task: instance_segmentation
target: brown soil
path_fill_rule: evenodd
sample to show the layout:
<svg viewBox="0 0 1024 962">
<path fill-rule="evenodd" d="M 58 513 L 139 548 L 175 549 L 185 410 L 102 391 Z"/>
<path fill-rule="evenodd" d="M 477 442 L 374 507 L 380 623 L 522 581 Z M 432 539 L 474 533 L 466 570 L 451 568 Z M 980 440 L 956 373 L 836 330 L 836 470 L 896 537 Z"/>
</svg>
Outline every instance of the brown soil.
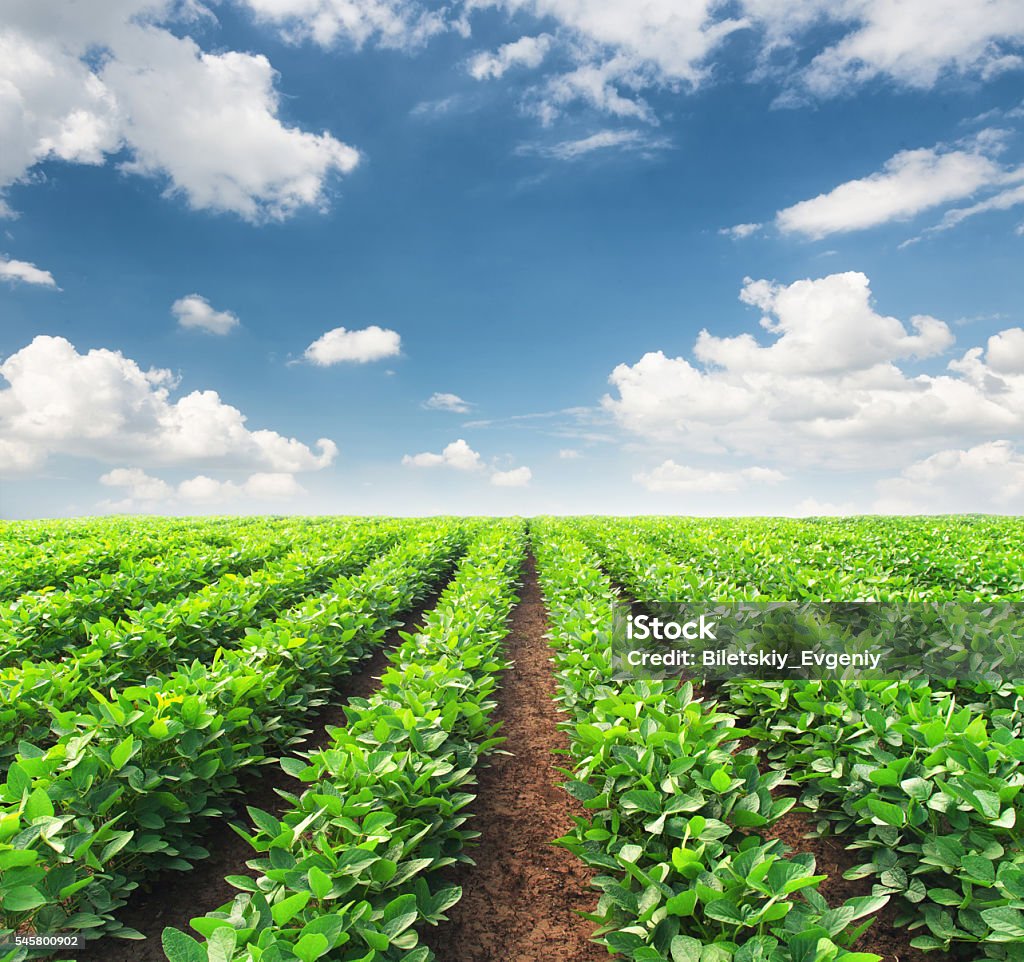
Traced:
<svg viewBox="0 0 1024 962">
<path fill-rule="evenodd" d="M 422 933 L 422 940 L 433 949 L 441 962 L 608 962 L 607 950 L 589 941 L 594 926 L 575 913 L 593 910 L 597 896 L 589 891 L 591 873 L 572 853 L 551 845 L 551 840 L 572 830 L 572 816 L 583 811 L 557 784 L 562 781 L 553 751 L 567 748 L 567 739 L 556 727 L 562 716 L 553 700 L 555 689 L 550 650 L 544 636 L 547 624 L 532 555 L 526 564 L 521 601 L 514 612 L 505 652 L 514 665 L 504 674 L 495 717 L 501 721 L 507 754 L 495 755 L 493 764 L 481 773 L 471 826 L 482 834 L 471 853 L 477 865 L 461 865 L 449 872 L 450 881 L 463 887 L 463 899 L 447 913 L 451 921 Z"/>
<path fill-rule="evenodd" d="M 819 890 L 833 907 L 853 897 L 870 895 L 873 883 L 870 877 L 854 880 L 843 879 L 844 872 L 865 860 L 866 853 L 846 850 L 843 838 L 836 836 L 812 836 L 816 822 L 812 815 L 791 811 L 762 833 L 766 839 L 780 838 L 793 853 L 812 853 L 816 861 L 816 874 L 827 874 L 828 878 L 821 883 Z M 862 952 L 872 952 L 882 956 L 883 962 L 935 962 L 944 956 L 934 952 L 927 953 L 909 946 L 912 938 L 927 931 L 923 929 L 912 932 L 905 927 L 894 925 L 899 906 L 891 900 L 888 905 L 877 914 L 871 927 L 858 939 L 853 948 Z"/>
<path fill-rule="evenodd" d="M 276 790 L 294 791 L 297 783 L 274 762 L 257 768 L 242 778 L 241 792 L 233 804 L 235 817 L 214 820 L 203 843 L 211 854 L 188 872 L 164 872 L 136 891 L 117 916 L 122 923 L 145 934 L 146 940 L 101 939 L 89 942 L 76 956 L 77 962 L 166 962 L 159 937 L 166 926 L 176 927 L 196 937 L 188 921 L 230 902 L 239 891 L 224 881 L 227 875 L 256 875 L 245 863 L 258 856 L 247 842 L 229 827 L 230 820 L 249 828 L 246 806 L 253 806 L 280 817 L 288 806 Z M 341 679 L 332 695 L 332 704 L 309 720 L 309 731 L 293 749 L 295 753 L 317 751 L 330 741 L 330 728 L 345 725 L 344 704 L 350 699 L 371 696 L 387 666 L 389 653 L 402 642 L 397 628 L 387 635 L 383 644 L 351 674 Z M 421 625 L 424 614 L 435 606 L 440 590 L 404 618 L 405 625 Z"/>
</svg>

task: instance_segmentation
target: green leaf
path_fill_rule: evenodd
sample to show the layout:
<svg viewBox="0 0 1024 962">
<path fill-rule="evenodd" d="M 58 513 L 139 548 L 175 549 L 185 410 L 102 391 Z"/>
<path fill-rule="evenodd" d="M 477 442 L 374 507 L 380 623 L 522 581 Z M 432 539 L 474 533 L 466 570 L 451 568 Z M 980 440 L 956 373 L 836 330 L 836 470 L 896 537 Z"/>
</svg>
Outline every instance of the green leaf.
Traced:
<svg viewBox="0 0 1024 962">
<path fill-rule="evenodd" d="M 408 928 L 416 921 L 418 915 L 416 895 L 409 893 L 391 901 L 384 910 L 381 927 L 383 932 L 392 940 Z"/>
<path fill-rule="evenodd" d="M 298 892 L 271 906 L 271 911 L 274 921 L 277 925 L 284 926 L 294 918 L 307 904 L 311 897 L 311 892 Z"/>
<path fill-rule="evenodd" d="M 304 962 L 314 962 L 328 952 L 330 948 L 330 943 L 324 935 L 316 933 L 312 933 L 303 936 L 292 948 L 293 953 Z"/>
<path fill-rule="evenodd" d="M 15 912 L 23 912 L 30 911 L 43 905 L 47 902 L 46 898 L 37 888 L 27 885 L 14 886 L 3 895 L 1 904 L 6 911 Z"/>
<path fill-rule="evenodd" d="M 719 768 L 710 776 L 710 783 L 713 789 L 719 794 L 723 794 L 729 790 L 732 784 L 732 780 L 724 769 Z"/>
<path fill-rule="evenodd" d="M 217 929 L 208 940 L 206 948 L 209 962 L 230 962 L 237 942 L 237 934 L 233 928 L 228 926 Z"/>
<path fill-rule="evenodd" d="M 1004 906 L 983 910 L 980 915 L 993 931 L 994 935 L 992 941 L 1002 942 L 1024 938 L 1024 915 L 1019 910 Z"/>
<path fill-rule="evenodd" d="M 623 794 L 620 799 L 620 806 L 627 811 L 633 811 L 637 810 L 656 815 L 661 813 L 663 797 L 660 792 L 641 790 L 632 790 Z"/>
<path fill-rule="evenodd" d="M 702 944 L 695 938 L 680 935 L 673 938 L 670 945 L 672 962 L 701 962 Z"/>
<path fill-rule="evenodd" d="M 688 916 L 692 914 L 696 905 L 697 899 L 697 894 L 695 890 L 688 890 L 675 895 L 671 897 L 666 901 L 665 906 L 666 911 L 669 915 L 682 916 Z"/>
<path fill-rule="evenodd" d="M 132 755 L 134 747 L 134 740 L 133 736 L 129 735 L 114 748 L 111 753 L 111 763 L 115 771 L 123 768 Z"/>
<path fill-rule="evenodd" d="M 881 821 L 888 825 L 897 827 L 905 825 L 906 813 L 902 808 L 896 805 L 873 798 L 867 798 L 867 805 L 873 815 Z"/>
<path fill-rule="evenodd" d="M 313 895 L 319 900 L 324 899 L 331 891 L 333 887 L 333 883 L 331 879 L 324 871 L 314 865 L 308 872 L 308 881 Z"/>
<path fill-rule="evenodd" d="M 208 962 L 207 953 L 199 942 L 186 934 L 176 929 L 168 927 L 163 930 L 161 940 L 163 948 L 169 962 Z"/>
<path fill-rule="evenodd" d="M 47 793 L 43 788 L 37 788 L 29 797 L 25 806 L 25 815 L 30 822 L 38 818 L 49 817 L 53 817 L 55 813 L 54 806 Z"/>
<path fill-rule="evenodd" d="M 743 916 L 741 915 L 737 906 L 727 899 L 717 899 L 708 903 L 704 908 L 704 915 L 710 918 L 730 924 L 741 924 L 743 921 Z"/>
</svg>

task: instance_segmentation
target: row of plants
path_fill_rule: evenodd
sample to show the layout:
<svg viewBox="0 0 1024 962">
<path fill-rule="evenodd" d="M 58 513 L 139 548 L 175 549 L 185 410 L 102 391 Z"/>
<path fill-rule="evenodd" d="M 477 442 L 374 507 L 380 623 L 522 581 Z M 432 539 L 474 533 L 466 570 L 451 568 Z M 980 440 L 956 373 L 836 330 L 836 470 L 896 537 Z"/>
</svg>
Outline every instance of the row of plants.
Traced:
<svg viewBox="0 0 1024 962">
<path fill-rule="evenodd" d="M 221 519 L 196 525 L 192 519 L 131 519 L 119 518 L 74 525 L 67 531 L 64 522 L 42 522 L 31 527 L 46 535 L 41 540 L 17 538 L 8 534 L 0 543 L 0 601 L 9 601 L 28 591 L 69 586 L 76 577 L 89 577 L 112 572 L 139 559 L 160 557 L 168 542 L 181 545 L 200 543 L 214 547 L 229 546 L 242 537 L 263 532 L 271 535 L 275 530 L 286 530 L 295 524 L 291 519 Z M 6 532 L 23 530 L 20 525 L 7 527 Z"/>
<path fill-rule="evenodd" d="M 282 532 L 264 532 L 262 536 L 243 536 L 231 547 L 206 545 L 168 537 L 157 557 L 129 558 L 113 572 L 101 572 L 89 577 L 77 574 L 67 588 L 49 587 L 25 593 L 0 609 L 0 668 L 15 664 L 27 656 L 43 660 L 79 646 L 86 638 L 89 625 L 104 619 L 112 622 L 125 614 L 188 594 L 227 574 L 249 575 L 275 559 L 313 544 L 309 530 L 300 528 Z"/>
<path fill-rule="evenodd" d="M 561 703 L 572 721 L 564 726 L 570 738 L 573 765 L 567 789 L 589 811 L 560 842 L 599 872 L 593 883 L 602 893 L 591 919 L 599 926 L 596 937 L 612 951 L 637 962 L 878 962 L 879 956 L 850 949 L 887 900 L 886 896 L 855 898 L 831 907 L 817 889 L 826 876 L 816 874 L 813 855 L 789 853 L 782 842 L 758 835 L 789 810 L 794 800 L 772 796 L 786 774 L 781 771 L 760 772 L 754 751 L 738 751 L 738 740 L 745 734 L 735 715 L 695 699 L 691 685 L 672 681 L 611 682 L 610 652 L 615 594 L 593 551 L 572 535 L 572 526 L 544 520 L 534 525 L 538 571 L 547 606 Z"/>
<path fill-rule="evenodd" d="M 1019 562 L 1024 540 L 1011 519 L 900 519 L 874 518 L 797 521 L 782 519 L 581 519 L 572 522 L 575 533 L 597 549 L 615 579 L 626 573 L 633 579 L 639 600 L 688 601 L 703 599 L 738 601 L 767 600 L 800 601 L 846 600 L 908 602 L 920 600 L 971 602 L 991 599 L 1024 600 L 1024 573 Z"/>
<path fill-rule="evenodd" d="M 964 957 L 1009 960 L 1024 959 L 1024 846 L 1020 825 L 1024 810 L 1024 748 L 1019 713 L 980 711 L 960 705 L 956 693 L 924 684 L 815 682 L 785 685 L 748 682 L 730 685 L 730 703 L 751 719 L 753 734 L 761 740 L 763 756 L 786 768 L 801 791 L 800 804 L 819 818 L 818 831 L 842 838 L 863 862 L 846 873 L 849 878 L 870 878 L 875 892 L 896 897 L 901 908 L 897 922 L 916 932 L 912 946 L 945 954 L 960 948 Z"/>
<path fill-rule="evenodd" d="M 105 693 L 94 689 L 90 700 L 53 716 L 54 742 L 45 748 L 22 739 L 0 790 L 0 944 L 15 932 L 80 932 L 92 938 L 109 933 L 132 937 L 115 919 L 116 911 L 145 875 L 165 869 L 185 869 L 207 854 L 199 842 L 210 819 L 224 814 L 223 802 L 238 788 L 240 772 L 280 754 L 302 730 L 308 714 L 324 704 L 340 677 L 350 671 L 447 572 L 463 550 L 472 525 L 438 521 L 369 564 L 359 575 L 336 582 L 329 593 L 311 598 L 245 636 L 233 649 L 219 649 L 209 662 L 182 663 L 174 672 Z"/>
<path fill-rule="evenodd" d="M 374 695 L 346 706 L 347 725 L 333 731 L 331 745 L 308 757 L 286 759 L 281 766 L 298 781 L 281 818 L 251 808 L 252 829 L 241 832 L 253 847 L 255 876 L 228 877 L 241 892 L 233 901 L 190 923 L 205 942 L 174 928 L 163 931 L 163 947 L 170 962 L 310 962 L 328 958 L 335 962 L 427 962 L 434 956 L 419 940 L 418 928 L 445 920 L 444 912 L 461 897 L 460 889 L 438 879 L 437 871 L 464 857 L 463 845 L 476 834 L 465 826 L 478 761 L 502 741 L 491 718 L 498 675 L 507 666 L 500 653 L 524 548 L 523 523 L 503 520 L 492 525 L 471 547 L 452 582 L 418 633 L 405 635 Z"/>
<path fill-rule="evenodd" d="M 128 619 L 114 623 L 106 619 L 87 627 L 88 644 L 61 660 L 24 660 L 19 666 L 0 669 L 0 774 L 22 739 L 44 747 L 61 734 L 63 716 L 91 700 L 93 691 L 144 683 L 192 660 L 209 661 L 221 647 L 234 647 L 268 618 L 275 621 L 304 617 L 301 600 L 329 589 L 327 595 L 346 590 L 348 578 L 401 536 L 412 535 L 424 526 L 419 523 L 368 526 L 323 539 L 323 552 L 311 557 L 299 551 L 244 578 L 228 575 L 201 590 L 169 603 L 143 608 Z"/>
<path fill-rule="evenodd" d="M 819 818 L 818 831 L 842 838 L 863 862 L 847 872 L 848 878 L 870 878 L 874 895 L 894 897 L 899 907 L 897 922 L 916 933 L 911 944 L 918 949 L 1003 960 L 1024 960 L 1024 851 L 1019 840 L 1020 790 L 1024 780 L 1024 684 L 1013 679 L 973 680 L 922 677 L 881 680 L 766 681 L 739 677 L 718 690 L 725 704 L 748 722 L 759 754 L 801 788 L 800 805 Z M 961 563 L 978 545 L 979 532 L 1003 531 L 1005 519 L 957 519 L 957 526 L 922 518 L 895 549 L 913 556 L 913 571 L 878 593 L 889 599 L 917 592 L 920 598 L 990 599 L 987 604 L 940 612 L 916 609 L 910 631 L 920 633 L 923 645 L 967 638 L 967 648 L 991 668 L 1009 654 L 1019 630 L 1000 617 L 994 591 L 1020 595 L 1021 565 L 999 567 L 991 558 L 976 566 Z M 698 600 L 732 595 L 732 591 L 694 582 L 686 565 L 649 544 L 623 545 L 614 542 L 615 531 L 584 525 L 584 532 L 614 576 L 643 604 L 662 599 Z M 756 569 L 742 573 L 743 558 L 723 567 L 718 585 L 742 585 L 749 595 L 788 599 L 797 594 L 778 580 L 767 587 Z M 863 582 L 841 584 L 828 580 L 829 558 L 818 558 L 817 578 L 798 568 L 812 597 L 848 597 L 871 588 Z M 955 526 L 976 536 L 958 544 L 949 538 Z M 885 649 L 885 631 L 872 635 L 873 648 Z M 800 546 L 793 544 L 788 553 L 799 561 Z"/>
<path fill-rule="evenodd" d="M 415 531 L 417 523 L 379 522 L 310 534 L 277 544 L 257 545 L 247 570 L 225 572 L 195 590 L 186 589 L 166 599 L 160 598 L 161 588 L 155 587 L 156 597 L 145 598 L 120 618 L 102 614 L 77 623 L 77 630 L 61 635 L 44 622 L 43 630 L 32 631 L 33 618 L 6 637 L 6 647 L 0 655 L 0 664 L 12 664 L 29 653 L 34 661 L 56 657 L 66 660 L 93 645 L 122 660 L 127 649 L 136 678 L 158 669 L 169 645 L 173 647 L 175 660 L 200 656 L 240 635 L 267 614 L 286 608 L 308 595 L 323 591 L 337 578 L 351 575 L 404 533 Z"/>
</svg>

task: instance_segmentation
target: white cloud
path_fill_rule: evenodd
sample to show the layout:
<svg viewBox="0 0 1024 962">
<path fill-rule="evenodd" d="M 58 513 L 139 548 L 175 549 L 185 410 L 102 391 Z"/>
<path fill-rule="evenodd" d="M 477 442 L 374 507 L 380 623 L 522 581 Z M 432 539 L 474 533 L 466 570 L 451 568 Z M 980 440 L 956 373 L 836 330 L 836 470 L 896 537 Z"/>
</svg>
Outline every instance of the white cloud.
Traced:
<svg viewBox="0 0 1024 962">
<path fill-rule="evenodd" d="M 457 395 L 451 393 L 435 392 L 428 400 L 424 402 L 424 407 L 429 409 L 442 410 L 457 413 L 468 413 L 472 405 Z"/>
<path fill-rule="evenodd" d="M 180 483 L 177 490 L 178 496 L 187 501 L 203 503 L 214 503 L 246 499 L 262 501 L 274 501 L 289 500 L 306 492 L 291 473 L 279 472 L 272 473 L 253 473 L 246 481 L 239 485 L 231 481 L 220 481 L 201 475 Z"/>
<path fill-rule="evenodd" d="M 241 501 L 285 501 L 306 493 L 292 474 L 281 472 L 252 474 L 243 482 L 219 481 L 202 474 L 180 482 L 176 487 L 161 479 L 149 475 L 139 468 L 116 468 L 100 477 L 100 482 L 106 486 L 124 489 L 125 499 L 118 501 L 106 501 L 101 504 L 106 510 L 125 511 L 152 510 L 158 508 L 168 508 L 176 505 L 223 504 Z"/>
<path fill-rule="evenodd" d="M 23 283 L 56 288 L 56 283 L 52 275 L 49 271 L 38 268 L 34 263 L 10 259 L 0 256 L 0 278 L 11 283 Z"/>
<path fill-rule="evenodd" d="M 116 468 L 100 477 L 100 482 L 105 486 L 125 488 L 128 497 L 139 502 L 150 503 L 162 502 L 173 497 L 174 489 L 165 481 L 148 475 L 140 468 Z"/>
<path fill-rule="evenodd" d="M 629 57 L 617 55 L 603 61 L 585 62 L 570 71 L 549 77 L 546 82 L 534 88 L 524 102 L 527 112 L 536 116 L 545 126 L 549 125 L 569 106 L 579 102 L 599 112 L 620 118 L 657 124 L 657 118 L 647 102 L 633 92 L 647 85 L 641 73 L 640 66 Z M 624 88 L 631 92 L 632 96 L 622 94 Z"/>
<path fill-rule="evenodd" d="M 1024 455 L 1008 440 L 1002 439 L 977 445 L 968 449 L 947 449 L 918 461 L 903 470 L 898 477 L 888 479 L 877 484 L 878 497 L 873 510 L 884 513 L 918 513 L 986 511 L 1024 514 Z"/>
<path fill-rule="evenodd" d="M 571 448 L 564 448 L 559 450 L 559 458 L 563 460 L 572 460 L 581 458 L 582 454 L 579 450 Z"/>
<path fill-rule="evenodd" d="M 205 297 L 198 294 L 191 294 L 177 300 L 172 304 L 171 311 L 181 327 L 199 329 L 215 335 L 226 335 L 240 324 L 238 317 L 230 311 L 216 311 Z"/>
<path fill-rule="evenodd" d="M 855 514 L 855 508 L 852 502 L 823 502 L 811 497 L 802 499 L 794 508 L 791 514 L 797 517 L 814 517 L 847 516 Z"/>
<path fill-rule="evenodd" d="M 943 75 L 973 76 L 985 80 L 1004 70 L 1020 67 L 1020 58 L 1013 54 L 1024 40 L 1024 8 L 1018 0 L 890 0 L 743 0 L 743 10 L 766 29 L 769 49 L 795 45 L 812 30 L 819 33 L 822 22 L 846 30 L 840 38 L 813 57 L 808 66 L 794 73 L 795 85 L 815 96 L 836 96 L 879 76 L 913 88 L 926 89 L 935 85 Z"/>
<path fill-rule="evenodd" d="M 306 132 L 281 122 L 273 68 L 264 56 L 233 51 L 206 53 L 189 36 L 178 36 L 162 26 L 184 8 L 170 0 L 119 0 L 98 10 L 45 0 L 8 9 L 0 33 L 0 138 L 6 146 L 0 160 L 0 188 L 24 179 L 36 164 L 51 159 L 99 165 L 124 147 L 128 153 L 121 169 L 166 180 L 168 193 L 179 194 L 194 208 L 231 212 L 253 221 L 284 218 L 304 206 L 323 207 L 330 175 L 352 171 L 359 159 L 358 152 L 329 135 Z"/>
<path fill-rule="evenodd" d="M 384 48 L 409 49 L 419 47 L 431 37 L 445 30 L 446 24 L 443 12 L 427 10 L 424 5 L 413 0 L 241 0 L 261 21 L 275 24 L 282 28 L 286 38 L 293 41 L 308 39 L 321 46 L 329 47 L 341 41 L 358 48 L 371 41 Z"/>
<path fill-rule="evenodd" d="M 1004 182 L 1007 175 L 1000 165 L 979 150 L 947 150 L 937 147 L 901 151 L 888 160 L 880 171 L 863 178 L 843 183 L 829 192 L 779 211 L 775 222 L 783 233 L 799 233 L 812 238 L 821 238 L 834 233 L 864 229 L 897 220 L 905 220 L 928 209 L 968 197 L 980 189 Z"/>
<path fill-rule="evenodd" d="M 414 467 L 449 467 L 457 470 L 472 471 L 482 469 L 483 465 L 480 455 L 471 449 L 467 442 L 461 438 L 446 446 L 440 454 L 429 452 L 424 452 L 414 455 L 405 455 L 402 460 L 403 465 Z"/>
<path fill-rule="evenodd" d="M 529 14 L 555 37 L 561 61 L 569 60 L 574 66 L 552 74 L 532 90 L 531 109 L 546 124 L 576 102 L 609 114 L 655 122 L 657 117 L 639 94 L 646 89 L 696 90 L 714 78 L 717 54 L 726 38 L 738 30 L 748 30 L 760 48 L 760 66 L 753 75 L 760 82 L 776 77 L 786 86 L 780 102 L 798 103 L 811 97 L 836 97 L 878 77 L 912 88 L 930 88 L 946 75 L 986 80 L 1023 66 L 1024 9 L 1018 0 L 793 0 L 743 0 L 735 6 L 708 0 L 650 0 L 638 5 L 615 0 L 469 0 L 467 9 L 500 8 L 522 21 Z M 491 61 L 481 60 L 480 69 L 485 72 Z"/>
<path fill-rule="evenodd" d="M 551 18 L 561 26 L 568 42 L 583 52 L 614 54 L 633 70 L 644 70 L 659 82 L 678 82 L 695 88 L 706 79 L 710 69 L 707 62 L 710 53 L 726 36 L 745 25 L 744 20 L 715 17 L 721 5 L 712 0 L 696 0 L 683 4 L 675 0 L 649 0 L 642 4 L 626 4 L 610 0 L 475 0 L 473 7 L 498 6 L 515 13 L 530 13 L 540 18 Z"/>
<path fill-rule="evenodd" d="M 635 473 L 632 479 L 653 492 L 709 492 L 736 491 L 753 485 L 774 484 L 786 480 L 786 476 L 778 470 L 755 466 L 731 471 L 708 470 L 681 464 L 669 459 L 648 472 Z"/>
<path fill-rule="evenodd" d="M 1019 185 L 1005 190 L 967 207 L 954 209 L 946 212 L 941 222 L 937 225 L 928 229 L 927 233 L 946 230 L 956 226 L 964 220 L 970 217 L 996 210 L 1007 210 L 1020 204 L 1024 204 L 1024 185 Z M 1024 170 L 1018 172 L 1017 179 L 1024 179 Z M 1019 227 L 1016 232 L 1021 233 Z"/>
<path fill-rule="evenodd" d="M 747 238 L 762 228 L 763 224 L 759 223 L 742 223 L 729 227 L 719 229 L 718 233 L 738 240 Z"/>
<path fill-rule="evenodd" d="M 669 142 L 663 138 L 656 138 L 637 130 L 614 130 L 606 129 L 583 138 L 570 140 L 548 145 L 527 145 L 519 148 L 519 153 L 535 153 L 561 160 L 569 161 L 578 159 L 596 151 L 614 149 L 636 151 L 651 151 L 663 149 L 669 146 Z"/>
<path fill-rule="evenodd" d="M 528 485 L 532 478 L 532 472 L 530 468 L 525 466 L 515 468 L 505 471 L 495 471 L 491 476 L 490 480 L 493 485 L 503 487 L 523 487 Z"/>
<path fill-rule="evenodd" d="M 340 362 L 366 363 L 398 355 L 401 348 L 400 335 L 395 331 L 372 325 L 364 329 L 350 331 L 342 326 L 328 331 L 306 348 L 304 356 L 312 363 L 319 366 L 329 366 Z"/>
<path fill-rule="evenodd" d="M 246 425 L 246 417 L 237 409 L 223 402 L 215 390 L 193 391 L 173 401 L 171 394 L 177 383 L 169 370 L 143 368 L 116 350 L 93 349 L 82 355 L 64 338 L 41 335 L 0 364 L 0 373 L 10 386 L 0 391 L 0 471 L 29 471 L 41 467 L 52 454 L 65 454 L 110 462 L 128 460 L 143 464 L 176 464 L 199 463 L 236 468 L 265 468 L 288 473 L 324 468 L 336 458 L 337 446 L 329 439 L 318 440 L 318 454 L 302 442 L 267 429 L 251 431 Z"/>
<path fill-rule="evenodd" d="M 1024 374 L 1024 328 L 1013 328 L 999 332 L 988 339 L 985 356 L 987 365 L 994 371 L 1000 374 L 1017 375 Z"/>
<path fill-rule="evenodd" d="M 724 454 L 788 464 L 849 468 L 900 466 L 910 457 L 934 451 L 936 443 L 975 443 L 1020 434 L 1024 428 L 1024 374 L 1006 370 L 1016 364 L 1018 335 L 1004 330 L 991 345 L 991 357 L 977 347 L 948 363 L 945 373 L 906 375 L 895 362 L 908 358 L 928 358 L 949 349 L 954 337 L 946 324 L 928 316 L 911 317 L 910 326 L 874 311 L 867 277 L 853 272 L 782 286 L 764 281 L 746 281 L 741 298 L 767 312 L 761 323 L 773 342 L 764 346 L 750 333 L 721 338 L 702 330 L 694 347 L 695 362 L 651 351 L 633 365 L 619 364 L 609 378 L 617 394 L 604 397 L 603 406 L 623 428 L 649 441 L 707 455 Z"/>
<path fill-rule="evenodd" d="M 467 68 L 471 76 L 478 80 L 496 79 L 502 77 L 511 67 L 520 66 L 528 68 L 535 68 L 540 65 L 551 46 L 553 39 L 549 34 L 543 34 L 534 37 L 524 36 L 513 42 L 502 45 L 495 53 L 479 53 L 470 59 Z"/>
</svg>

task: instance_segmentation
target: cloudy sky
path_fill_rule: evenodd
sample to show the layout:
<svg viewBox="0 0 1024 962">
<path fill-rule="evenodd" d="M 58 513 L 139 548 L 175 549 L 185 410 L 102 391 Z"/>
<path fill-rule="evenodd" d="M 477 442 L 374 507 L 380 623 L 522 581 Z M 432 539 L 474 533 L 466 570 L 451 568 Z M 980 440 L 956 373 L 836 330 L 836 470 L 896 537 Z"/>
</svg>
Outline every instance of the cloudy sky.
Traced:
<svg viewBox="0 0 1024 962">
<path fill-rule="evenodd" d="M 0 513 L 7 518 L 112 512 L 653 512 L 702 514 L 981 511 L 1024 513 L 1024 12 L 1020 0 L 457 0 L 445 4 L 401 0 L 0 0 Z"/>
</svg>

